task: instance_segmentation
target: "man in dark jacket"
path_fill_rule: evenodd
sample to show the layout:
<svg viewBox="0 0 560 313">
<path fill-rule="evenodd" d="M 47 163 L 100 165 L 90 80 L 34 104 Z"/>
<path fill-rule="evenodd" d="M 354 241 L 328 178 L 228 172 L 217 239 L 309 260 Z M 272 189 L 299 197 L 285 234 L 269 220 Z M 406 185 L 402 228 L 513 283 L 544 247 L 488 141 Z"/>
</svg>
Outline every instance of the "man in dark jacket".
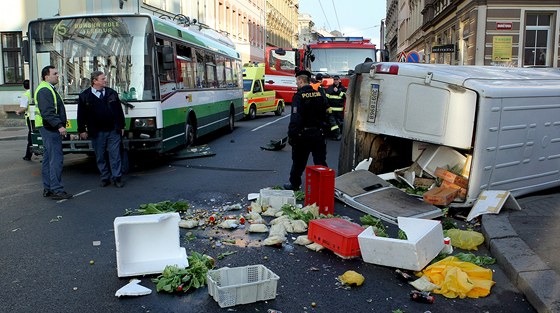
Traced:
<svg viewBox="0 0 560 313">
<path fill-rule="evenodd" d="M 97 166 L 101 174 L 101 186 L 104 187 L 113 182 L 115 186 L 120 188 L 124 186 L 122 179 L 122 167 L 120 150 L 121 144 L 121 138 L 124 134 L 125 121 L 121 103 L 118 95 L 116 91 L 110 88 L 106 87 L 107 79 L 103 72 L 94 70 L 91 74 L 92 87 L 84 90 L 79 96 L 77 117 L 78 129 L 81 139 L 91 139 L 95 153 Z M 105 156 L 106 151 L 109 158 L 109 166 Z"/>
<path fill-rule="evenodd" d="M 326 95 L 329 100 L 329 121 L 331 125 L 331 133 L 332 139 L 337 140 L 341 140 L 341 132 L 343 125 L 343 118 L 344 103 L 346 95 L 346 88 L 342 84 L 339 76 L 335 75 L 333 78 L 333 84 L 326 89 Z"/>
<path fill-rule="evenodd" d="M 326 110 L 327 108 L 327 99 L 322 93 L 313 89 L 309 84 L 311 73 L 307 71 L 301 71 L 296 74 L 296 79 L 298 90 L 292 100 L 292 109 L 288 131 L 289 143 L 292 147 L 292 165 L 290 173 L 290 183 L 284 185 L 284 189 L 295 190 L 299 190 L 302 182 L 301 177 L 305 169 L 310 152 L 313 157 L 313 161 L 315 165 L 320 165 L 327 166 L 326 159 L 326 142 L 324 132 L 327 122 Z"/>
</svg>

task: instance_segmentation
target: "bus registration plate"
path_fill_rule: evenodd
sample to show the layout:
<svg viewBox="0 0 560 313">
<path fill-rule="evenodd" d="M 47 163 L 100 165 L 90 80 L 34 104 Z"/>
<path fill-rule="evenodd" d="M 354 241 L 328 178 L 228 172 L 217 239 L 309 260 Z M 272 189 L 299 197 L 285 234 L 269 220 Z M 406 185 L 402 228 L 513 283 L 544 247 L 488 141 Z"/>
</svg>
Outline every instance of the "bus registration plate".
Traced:
<svg viewBox="0 0 560 313">
<path fill-rule="evenodd" d="M 371 92 L 369 102 L 369 109 L 367 121 L 373 123 L 375 123 L 378 107 L 377 109 L 379 94 L 379 84 L 372 84 L 371 87 Z"/>
</svg>

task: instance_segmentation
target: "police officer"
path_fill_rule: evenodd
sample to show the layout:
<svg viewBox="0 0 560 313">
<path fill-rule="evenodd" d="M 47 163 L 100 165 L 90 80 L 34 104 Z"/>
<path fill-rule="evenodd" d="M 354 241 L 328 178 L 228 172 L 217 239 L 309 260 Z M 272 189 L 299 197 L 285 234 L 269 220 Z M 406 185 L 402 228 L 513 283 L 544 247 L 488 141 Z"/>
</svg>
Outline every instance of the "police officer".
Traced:
<svg viewBox="0 0 560 313">
<path fill-rule="evenodd" d="M 284 185 L 284 189 L 294 190 L 299 190 L 302 182 L 301 177 L 305 169 L 310 152 L 313 157 L 313 161 L 315 165 L 320 165 L 327 166 L 326 159 L 326 144 L 324 128 L 327 126 L 327 118 L 326 114 L 327 104 L 327 100 L 323 93 L 315 90 L 309 84 L 311 76 L 310 71 L 301 71 L 296 74 L 296 81 L 298 89 L 292 100 L 292 109 L 288 132 L 288 142 L 292 147 L 292 165 L 290 173 L 290 183 Z"/>
<path fill-rule="evenodd" d="M 333 78 L 333 84 L 326 89 L 326 95 L 329 101 L 329 120 L 331 127 L 331 135 L 334 140 L 341 140 L 341 131 L 343 124 L 343 117 L 344 103 L 347 89 L 342 85 L 339 75 L 335 75 Z"/>
</svg>

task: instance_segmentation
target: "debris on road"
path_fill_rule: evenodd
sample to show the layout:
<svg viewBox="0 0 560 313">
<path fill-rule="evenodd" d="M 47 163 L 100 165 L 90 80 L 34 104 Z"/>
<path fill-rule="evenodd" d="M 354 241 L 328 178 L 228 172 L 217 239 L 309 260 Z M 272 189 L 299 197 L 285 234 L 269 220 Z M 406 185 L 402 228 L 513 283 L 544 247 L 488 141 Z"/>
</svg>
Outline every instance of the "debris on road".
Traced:
<svg viewBox="0 0 560 313">
<path fill-rule="evenodd" d="M 354 271 L 350 270 L 348 271 L 347 271 L 342 275 L 338 277 L 338 280 L 343 284 L 349 286 L 360 286 L 364 283 L 365 279 L 364 276 Z"/>
<path fill-rule="evenodd" d="M 118 290 L 116 291 L 115 295 L 116 297 L 129 296 L 138 296 L 147 295 L 151 294 L 152 290 L 143 286 L 139 285 L 141 281 L 137 279 L 131 279 L 129 283 Z"/>
<path fill-rule="evenodd" d="M 484 238 L 483 234 L 475 231 L 470 230 L 450 229 L 446 231 L 446 236 L 451 238 L 451 242 L 452 246 L 460 248 L 466 250 L 477 250 L 477 247 L 484 242 Z"/>
</svg>

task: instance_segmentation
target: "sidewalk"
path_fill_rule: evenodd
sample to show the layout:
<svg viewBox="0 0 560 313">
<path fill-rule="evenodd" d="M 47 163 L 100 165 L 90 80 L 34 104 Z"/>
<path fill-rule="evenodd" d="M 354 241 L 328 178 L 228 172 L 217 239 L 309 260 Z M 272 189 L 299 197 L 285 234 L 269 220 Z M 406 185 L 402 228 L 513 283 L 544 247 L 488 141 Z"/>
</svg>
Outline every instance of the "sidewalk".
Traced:
<svg viewBox="0 0 560 313">
<path fill-rule="evenodd" d="M 513 284 L 524 294 L 535 309 L 539 312 L 560 312 L 560 192 L 560 188 L 551 189 L 550 194 L 532 196 L 517 199 L 523 210 L 519 211 L 505 210 L 496 215 L 489 214 L 482 217 L 482 229 L 489 249 Z"/>
<path fill-rule="evenodd" d="M 18 126 L 16 127 L 0 127 L 0 140 L 26 140 L 28 131 L 27 126 L 23 126 L 23 127 Z"/>
</svg>

